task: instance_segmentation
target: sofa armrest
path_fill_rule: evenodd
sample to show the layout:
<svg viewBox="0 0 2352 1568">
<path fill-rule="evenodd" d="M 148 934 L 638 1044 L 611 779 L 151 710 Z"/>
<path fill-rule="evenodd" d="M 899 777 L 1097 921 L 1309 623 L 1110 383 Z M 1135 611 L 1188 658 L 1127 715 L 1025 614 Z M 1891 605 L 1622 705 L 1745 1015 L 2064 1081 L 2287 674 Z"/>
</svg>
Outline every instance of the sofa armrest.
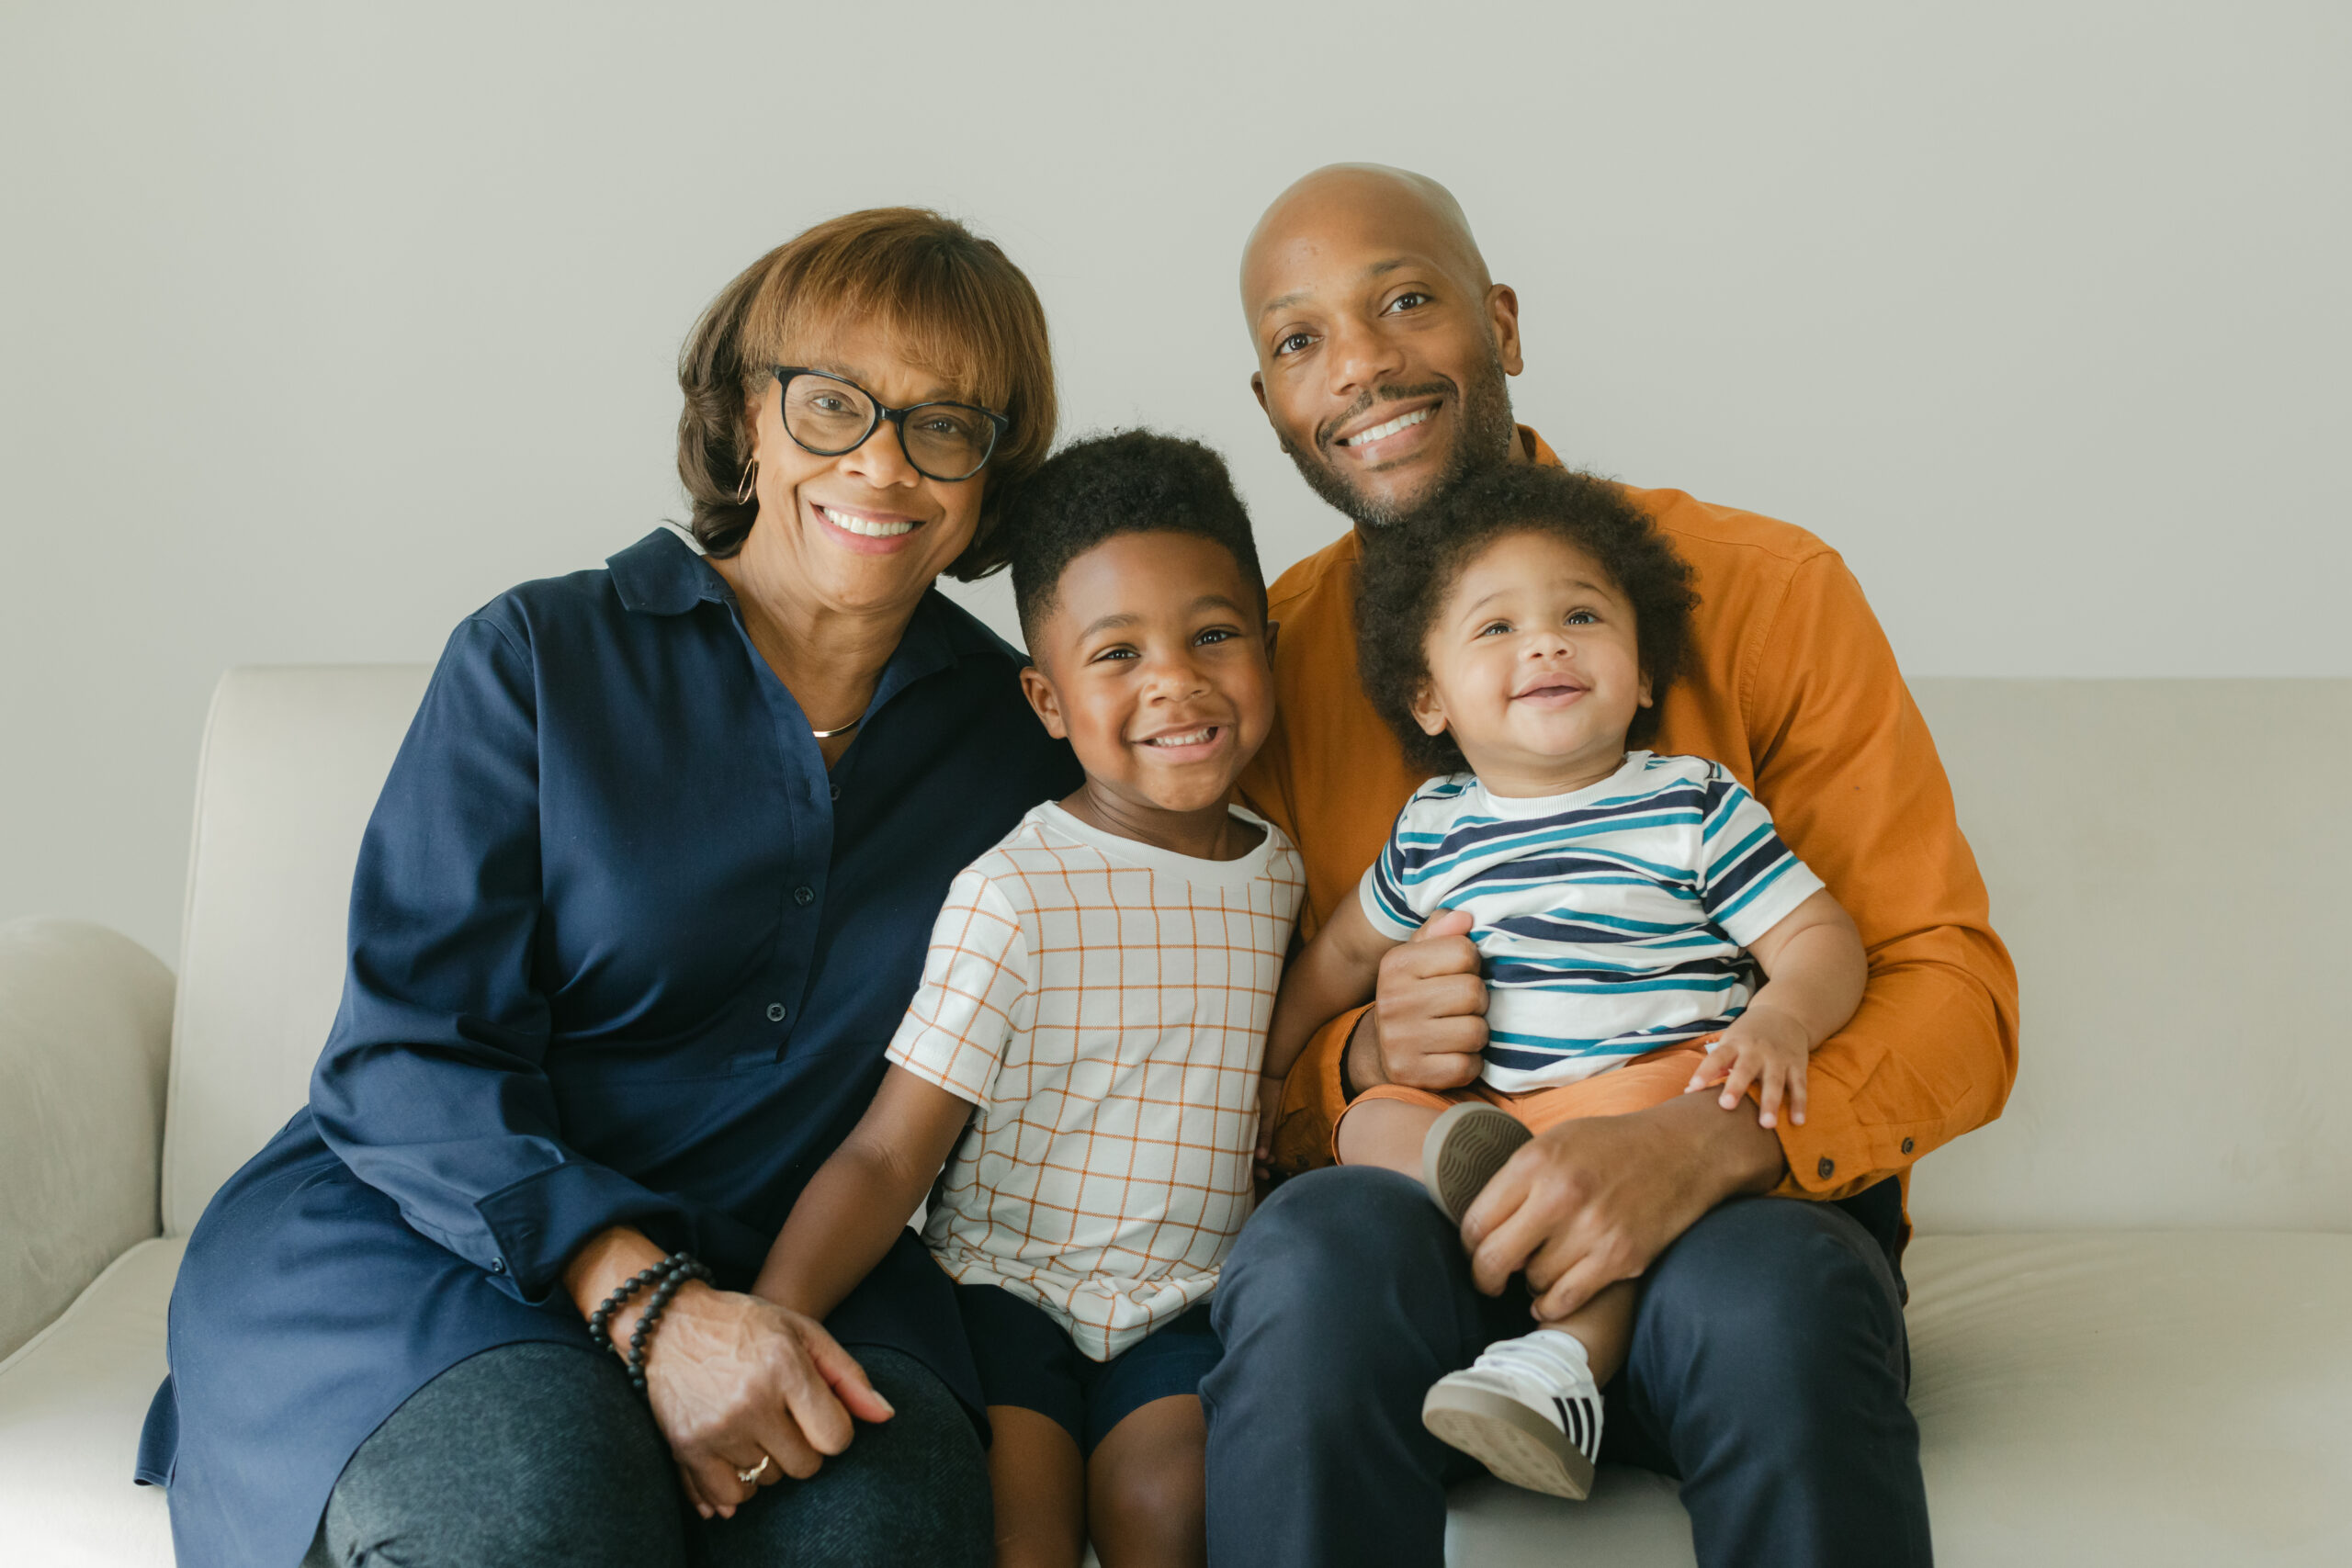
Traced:
<svg viewBox="0 0 2352 1568">
<path fill-rule="evenodd" d="M 5 1358 L 58 1314 L 119 1254 L 159 1231 L 159 1162 L 174 993 L 171 970 L 134 942 L 102 927 L 72 920 L 34 919 L 0 925 L 0 1358 Z"/>
</svg>

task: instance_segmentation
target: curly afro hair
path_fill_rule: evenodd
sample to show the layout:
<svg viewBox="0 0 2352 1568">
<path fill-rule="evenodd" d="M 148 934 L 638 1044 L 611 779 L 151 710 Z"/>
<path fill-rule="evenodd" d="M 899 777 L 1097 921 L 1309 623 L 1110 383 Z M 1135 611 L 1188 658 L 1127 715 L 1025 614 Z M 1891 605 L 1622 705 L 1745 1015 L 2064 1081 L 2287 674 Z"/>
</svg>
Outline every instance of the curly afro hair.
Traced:
<svg viewBox="0 0 2352 1568">
<path fill-rule="evenodd" d="M 1113 537 L 1132 533 L 1175 532 L 1210 539 L 1230 551 L 1257 596 L 1261 623 L 1265 614 L 1264 581 L 1248 514 L 1219 454 L 1198 442 L 1136 428 L 1080 440 L 1054 455 L 1009 501 L 1003 528 L 1022 633 L 1034 653 L 1041 626 L 1054 607 L 1061 576 L 1073 560 Z"/>
<path fill-rule="evenodd" d="M 1448 491 L 1401 526 L 1367 536 L 1358 575 L 1356 605 L 1359 671 L 1365 694 L 1399 739 L 1408 761 L 1435 774 L 1465 771 L 1466 761 L 1450 733 L 1430 736 L 1416 723 L 1410 706 L 1430 678 L 1426 642 L 1453 591 L 1475 559 L 1501 537 L 1535 532 L 1561 538 L 1592 558 L 1633 606 L 1640 664 L 1658 698 L 1683 669 L 1696 595 L 1691 571 L 1657 526 L 1615 484 L 1588 473 L 1515 462 L 1493 468 Z M 1638 745 L 1656 730 L 1658 708 L 1638 709 L 1628 739 Z"/>
</svg>

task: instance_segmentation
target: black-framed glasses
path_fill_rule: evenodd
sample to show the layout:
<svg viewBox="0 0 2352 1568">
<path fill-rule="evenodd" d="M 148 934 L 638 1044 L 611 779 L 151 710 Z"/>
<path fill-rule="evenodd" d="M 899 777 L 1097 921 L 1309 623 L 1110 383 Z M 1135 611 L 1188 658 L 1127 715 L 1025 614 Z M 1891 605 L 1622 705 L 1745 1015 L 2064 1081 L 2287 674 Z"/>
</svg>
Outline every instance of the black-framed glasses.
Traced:
<svg viewBox="0 0 2352 1568">
<path fill-rule="evenodd" d="M 929 401 L 903 408 L 890 408 L 854 383 L 807 367 L 772 367 L 780 386 L 784 427 L 797 445 L 816 455 L 837 457 L 862 446 L 886 419 L 897 425 L 902 448 L 914 469 L 935 481 L 953 482 L 972 478 L 988 463 L 998 442 L 1010 428 L 1010 418 L 984 408 L 953 401 Z"/>
</svg>

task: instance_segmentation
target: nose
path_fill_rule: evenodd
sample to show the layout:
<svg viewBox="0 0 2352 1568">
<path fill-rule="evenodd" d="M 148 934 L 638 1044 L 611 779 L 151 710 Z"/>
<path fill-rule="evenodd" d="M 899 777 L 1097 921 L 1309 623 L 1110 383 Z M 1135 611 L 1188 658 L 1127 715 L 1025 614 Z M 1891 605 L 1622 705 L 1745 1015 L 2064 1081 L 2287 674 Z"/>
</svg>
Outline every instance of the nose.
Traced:
<svg viewBox="0 0 2352 1568">
<path fill-rule="evenodd" d="M 1167 651 L 1149 657 L 1145 673 L 1144 693 L 1146 702 L 1160 703 L 1180 701 L 1201 695 L 1210 688 L 1202 666 L 1195 660 L 1189 644 L 1180 649 Z"/>
<path fill-rule="evenodd" d="M 1570 654 L 1573 645 L 1563 630 L 1556 626 L 1538 625 L 1528 631 L 1523 637 L 1521 647 L 1521 657 L 1532 660 L 1565 658 Z"/>
<path fill-rule="evenodd" d="M 865 442 L 838 459 L 841 471 L 855 477 L 876 490 L 914 486 L 922 478 L 913 467 L 905 451 L 899 425 L 893 420 L 881 420 Z"/>
<path fill-rule="evenodd" d="M 1355 396 L 1374 389 L 1383 383 L 1399 380 L 1403 361 L 1401 346 L 1374 325 L 1351 316 L 1343 318 L 1332 326 L 1326 360 L 1331 378 L 1330 391 L 1337 396 Z"/>
</svg>

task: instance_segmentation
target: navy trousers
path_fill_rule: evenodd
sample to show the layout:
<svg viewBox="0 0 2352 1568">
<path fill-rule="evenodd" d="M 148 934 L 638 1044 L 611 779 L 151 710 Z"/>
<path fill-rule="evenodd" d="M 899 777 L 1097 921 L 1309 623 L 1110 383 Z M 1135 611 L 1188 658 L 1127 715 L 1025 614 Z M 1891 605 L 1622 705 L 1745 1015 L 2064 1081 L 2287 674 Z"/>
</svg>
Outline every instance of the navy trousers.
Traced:
<svg viewBox="0 0 2352 1568">
<path fill-rule="evenodd" d="M 1729 1202 L 1691 1227 L 1648 1270 L 1627 1364 L 1607 1392 L 1603 1461 L 1632 1464 L 1679 1479 L 1700 1564 L 1895 1568 L 1931 1561 L 1917 1427 L 1907 1407 L 1908 1356 L 1894 1256 L 1901 1214 L 1892 1180 L 1841 1204 L 1759 1198 Z M 1442 1563 L 1447 1485 L 1480 1472 L 1475 1461 L 1437 1441 L 1419 1424 L 1421 1399 L 1436 1378 L 1469 1364 L 1487 1344 L 1533 1327 L 1523 1287 L 1489 1299 L 1475 1290 L 1458 1234 L 1412 1179 L 1379 1168 L 1338 1168 L 1310 1172 L 1280 1187 L 1251 1219 L 1223 1269 L 1212 1313 L 1227 1353 L 1201 1389 L 1207 1418 L 1208 1544 L 1212 1567 Z"/>
</svg>

